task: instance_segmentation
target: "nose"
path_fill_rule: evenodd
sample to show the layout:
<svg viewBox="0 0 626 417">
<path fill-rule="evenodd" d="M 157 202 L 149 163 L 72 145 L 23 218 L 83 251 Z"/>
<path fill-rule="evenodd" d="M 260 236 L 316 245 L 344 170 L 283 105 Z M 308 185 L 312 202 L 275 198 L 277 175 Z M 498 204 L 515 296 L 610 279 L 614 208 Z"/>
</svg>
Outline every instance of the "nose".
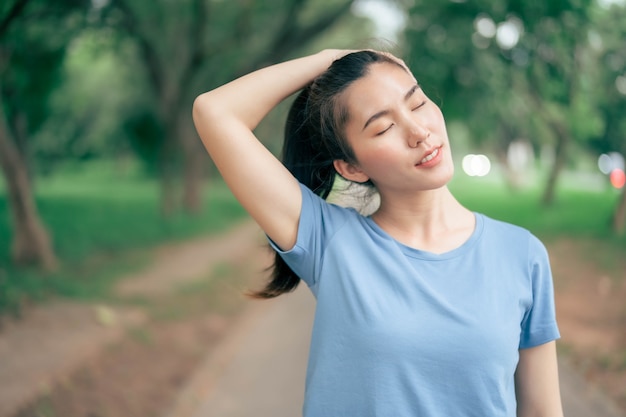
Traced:
<svg viewBox="0 0 626 417">
<path fill-rule="evenodd" d="M 430 136 L 431 132 L 425 127 L 420 124 L 415 123 L 411 126 L 408 137 L 409 147 L 413 148 L 417 147 L 420 143 L 426 140 Z"/>
</svg>

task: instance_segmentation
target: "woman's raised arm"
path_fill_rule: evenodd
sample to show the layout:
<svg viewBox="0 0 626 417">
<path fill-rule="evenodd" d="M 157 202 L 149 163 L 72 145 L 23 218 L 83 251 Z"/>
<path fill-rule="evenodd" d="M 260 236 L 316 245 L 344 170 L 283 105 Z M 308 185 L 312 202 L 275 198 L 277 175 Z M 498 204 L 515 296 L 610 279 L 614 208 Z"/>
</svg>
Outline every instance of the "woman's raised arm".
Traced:
<svg viewBox="0 0 626 417">
<path fill-rule="evenodd" d="M 337 50 L 325 50 L 316 54 L 275 65 L 253 72 L 198 97 L 193 104 L 193 117 L 195 125 L 204 145 L 230 189 L 243 206 L 274 242 L 286 251 L 295 245 L 302 200 L 298 183 L 288 170 L 259 141 L 253 134 L 253 130 L 267 114 L 281 101 L 302 88 L 327 69 L 334 60 L 345 53 Z"/>
</svg>

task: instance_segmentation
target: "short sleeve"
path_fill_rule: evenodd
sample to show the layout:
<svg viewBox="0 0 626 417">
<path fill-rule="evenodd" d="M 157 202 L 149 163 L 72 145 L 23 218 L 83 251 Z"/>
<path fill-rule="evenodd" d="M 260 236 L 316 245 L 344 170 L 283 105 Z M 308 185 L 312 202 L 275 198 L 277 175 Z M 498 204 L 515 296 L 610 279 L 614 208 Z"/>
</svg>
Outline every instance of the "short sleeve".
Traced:
<svg viewBox="0 0 626 417">
<path fill-rule="evenodd" d="M 535 237 L 531 236 L 529 243 L 529 272 L 532 298 L 532 302 L 524 315 L 521 325 L 520 349 L 529 348 L 543 344 L 559 338 L 560 336 L 556 320 L 553 282 L 548 253 L 544 245 Z"/>
<path fill-rule="evenodd" d="M 315 294 L 324 253 L 329 241 L 335 233 L 346 221 L 348 216 L 357 214 L 354 210 L 344 208 L 328 203 L 305 186 L 300 184 L 302 195 L 302 207 L 298 227 L 297 239 L 294 247 L 287 251 L 282 250 L 269 239 L 270 245 L 285 261 L 289 266 L 312 290 Z"/>
</svg>

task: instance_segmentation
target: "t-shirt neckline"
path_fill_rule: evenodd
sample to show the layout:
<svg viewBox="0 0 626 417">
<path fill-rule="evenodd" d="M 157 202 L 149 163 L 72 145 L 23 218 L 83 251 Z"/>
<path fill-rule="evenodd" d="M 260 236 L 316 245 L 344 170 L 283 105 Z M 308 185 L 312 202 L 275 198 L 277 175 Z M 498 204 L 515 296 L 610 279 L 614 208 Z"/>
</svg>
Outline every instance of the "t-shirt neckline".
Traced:
<svg viewBox="0 0 626 417">
<path fill-rule="evenodd" d="M 483 216 L 479 213 L 473 212 L 475 219 L 475 225 L 472 233 L 467 240 L 457 247 L 449 251 L 442 253 L 435 253 L 422 250 L 408 246 L 398 241 L 383 229 L 369 216 L 365 217 L 366 223 L 374 232 L 382 237 L 395 243 L 405 255 L 414 258 L 429 260 L 444 260 L 449 259 L 463 255 L 472 248 L 479 239 L 483 231 L 484 221 Z"/>
</svg>

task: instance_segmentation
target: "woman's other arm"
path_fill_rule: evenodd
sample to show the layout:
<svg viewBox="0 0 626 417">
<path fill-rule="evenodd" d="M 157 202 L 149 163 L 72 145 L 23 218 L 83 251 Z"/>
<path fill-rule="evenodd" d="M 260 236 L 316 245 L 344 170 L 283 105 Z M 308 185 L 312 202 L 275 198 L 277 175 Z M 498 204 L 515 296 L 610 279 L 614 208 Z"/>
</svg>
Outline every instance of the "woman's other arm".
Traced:
<svg viewBox="0 0 626 417">
<path fill-rule="evenodd" d="M 342 53 L 335 50 L 326 50 L 319 53 L 268 67 L 246 75 L 198 97 L 193 104 L 193 117 L 195 125 L 204 145 L 230 189 L 243 206 L 274 242 L 283 249 L 290 249 L 295 244 L 301 205 L 301 193 L 297 181 L 283 165 L 254 137 L 253 130 L 267 114 L 273 108 L 284 99 L 304 87 L 325 70 Z"/>
<path fill-rule="evenodd" d="M 563 417 L 562 405 L 560 394 L 556 348 L 556 343 L 553 341 L 548 343 L 531 348 L 520 350 L 520 356 L 515 378 L 517 401 L 517 417 Z"/>
</svg>

